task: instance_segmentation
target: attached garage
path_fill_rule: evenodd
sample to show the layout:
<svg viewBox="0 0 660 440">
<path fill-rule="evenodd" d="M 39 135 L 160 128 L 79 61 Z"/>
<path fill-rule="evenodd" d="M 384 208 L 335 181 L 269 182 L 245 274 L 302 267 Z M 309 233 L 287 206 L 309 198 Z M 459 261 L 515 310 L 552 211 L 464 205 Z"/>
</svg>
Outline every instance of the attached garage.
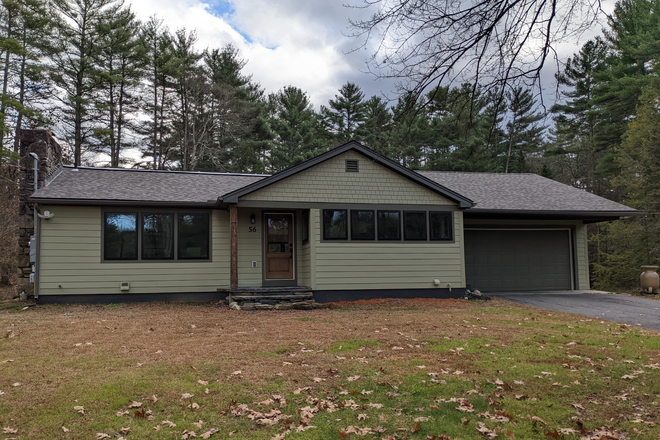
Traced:
<svg viewBox="0 0 660 440">
<path fill-rule="evenodd" d="M 572 262 L 571 229 L 465 229 L 465 239 L 466 280 L 469 285 L 484 292 L 538 290 L 569 290 L 573 288 L 573 264 Z"/>
</svg>

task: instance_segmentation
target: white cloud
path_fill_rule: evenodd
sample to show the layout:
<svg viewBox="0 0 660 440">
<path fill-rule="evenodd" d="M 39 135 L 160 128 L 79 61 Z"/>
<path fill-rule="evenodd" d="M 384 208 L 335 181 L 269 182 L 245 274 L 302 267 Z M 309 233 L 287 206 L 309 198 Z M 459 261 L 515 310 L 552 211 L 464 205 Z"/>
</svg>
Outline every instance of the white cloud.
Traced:
<svg viewBox="0 0 660 440">
<path fill-rule="evenodd" d="M 184 27 L 197 32 L 199 48 L 220 48 L 230 43 L 239 49 L 239 56 L 248 62 L 243 72 L 253 75 L 253 79 L 264 87 L 267 93 L 275 92 L 285 86 L 294 85 L 307 92 L 316 107 L 325 104 L 347 80 L 355 80 L 361 76 L 370 83 L 370 78 L 360 72 L 354 65 L 354 58 L 343 53 L 355 42 L 341 33 L 348 24 L 349 11 L 339 2 L 290 0 L 279 2 L 261 0 L 233 2 L 233 13 L 221 15 L 213 11 L 220 5 L 198 0 L 132 0 L 127 3 L 142 21 L 155 14 L 172 31 Z M 369 95 L 378 92 L 372 86 L 364 90 Z"/>
</svg>

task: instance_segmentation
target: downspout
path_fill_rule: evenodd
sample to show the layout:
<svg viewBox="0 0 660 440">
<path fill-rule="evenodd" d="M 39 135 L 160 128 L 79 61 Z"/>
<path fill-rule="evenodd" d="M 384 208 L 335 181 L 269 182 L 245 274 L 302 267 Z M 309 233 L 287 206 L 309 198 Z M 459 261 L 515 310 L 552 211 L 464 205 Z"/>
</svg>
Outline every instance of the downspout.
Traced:
<svg viewBox="0 0 660 440">
<path fill-rule="evenodd" d="M 36 231 L 35 254 L 35 267 L 34 274 L 35 272 L 34 291 L 34 296 L 35 300 L 39 298 L 40 272 L 40 252 L 41 244 L 40 246 L 41 236 L 41 217 L 37 216 L 35 219 L 35 225 L 37 225 Z M 35 202 L 35 211 L 37 205 Z"/>
</svg>

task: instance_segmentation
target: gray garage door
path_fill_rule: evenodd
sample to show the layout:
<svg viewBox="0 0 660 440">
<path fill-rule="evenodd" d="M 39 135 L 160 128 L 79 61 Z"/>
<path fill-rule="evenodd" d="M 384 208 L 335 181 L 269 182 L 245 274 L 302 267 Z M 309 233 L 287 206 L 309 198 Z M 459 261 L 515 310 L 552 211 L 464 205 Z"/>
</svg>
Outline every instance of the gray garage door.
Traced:
<svg viewBox="0 0 660 440">
<path fill-rule="evenodd" d="M 466 281 L 474 288 L 484 291 L 559 290 L 571 290 L 571 277 L 572 271 L 569 230 L 480 230 L 465 230 Z"/>
</svg>

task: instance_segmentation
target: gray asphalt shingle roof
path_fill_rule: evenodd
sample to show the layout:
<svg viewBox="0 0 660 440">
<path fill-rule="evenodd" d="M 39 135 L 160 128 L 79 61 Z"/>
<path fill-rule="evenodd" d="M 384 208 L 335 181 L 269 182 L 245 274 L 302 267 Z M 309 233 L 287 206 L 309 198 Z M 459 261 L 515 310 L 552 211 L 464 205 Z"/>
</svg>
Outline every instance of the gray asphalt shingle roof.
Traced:
<svg viewBox="0 0 660 440">
<path fill-rule="evenodd" d="M 471 173 L 462 172 L 419 171 L 418 173 L 464 196 L 469 198 L 478 204 L 469 211 L 485 210 L 494 211 L 498 210 L 507 211 L 515 210 L 522 211 L 603 212 L 637 212 L 634 209 L 568 185 L 534 174 Z"/>
<path fill-rule="evenodd" d="M 205 203 L 214 202 L 222 195 L 263 179 L 267 175 L 257 175 L 193 172 L 179 172 L 100 168 L 78 168 L 64 167 L 59 174 L 55 176 L 49 184 L 36 192 L 33 198 L 42 200 L 51 199 L 110 201 L 114 202 L 125 201 L 138 201 L 150 203 Z"/>
<path fill-rule="evenodd" d="M 101 204 L 105 202 L 137 202 L 165 204 L 170 203 L 213 204 L 220 197 L 263 179 L 269 176 L 243 174 L 159 171 L 99 168 L 77 168 L 65 167 L 43 188 L 39 189 L 32 198 L 40 202 L 60 201 Z M 421 175 L 477 203 L 470 211 L 511 211 L 584 212 L 635 213 L 634 209 L 575 188 L 534 174 L 509 174 L 419 171 Z"/>
</svg>

